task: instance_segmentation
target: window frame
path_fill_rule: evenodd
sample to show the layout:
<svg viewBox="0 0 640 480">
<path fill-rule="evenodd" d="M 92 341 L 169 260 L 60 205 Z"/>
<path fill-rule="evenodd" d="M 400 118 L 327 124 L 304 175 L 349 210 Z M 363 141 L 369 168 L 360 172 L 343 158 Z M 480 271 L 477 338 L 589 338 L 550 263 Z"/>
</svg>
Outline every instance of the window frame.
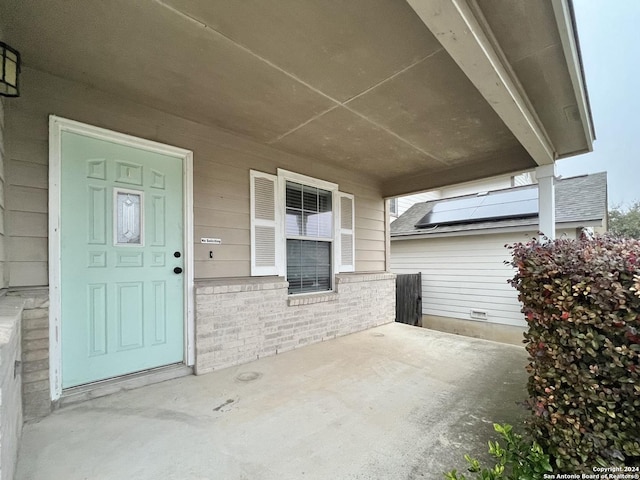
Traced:
<svg viewBox="0 0 640 480">
<path fill-rule="evenodd" d="M 276 209 L 281 220 L 278 226 L 281 240 L 283 245 L 280 249 L 280 258 L 276 259 L 282 270 L 281 274 L 287 279 L 287 247 L 286 220 L 286 185 L 288 181 L 307 186 L 325 190 L 330 192 L 332 205 L 331 209 L 332 215 L 331 238 L 315 238 L 314 240 L 330 242 L 331 246 L 331 254 L 330 289 L 321 291 L 300 293 L 289 293 L 289 297 L 329 293 L 335 291 L 335 276 L 338 272 L 339 258 L 337 257 L 338 251 L 337 244 L 340 240 L 339 203 L 339 189 L 337 184 L 278 168 L 277 173 L 278 204 Z M 291 239 L 313 240 L 310 238 L 302 238 L 294 236 Z"/>
<path fill-rule="evenodd" d="M 286 180 L 305 185 L 330 191 L 332 200 L 333 242 L 333 250 L 331 275 L 333 288 L 322 292 L 335 292 L 335 277 L 341 273 L 356 271 L 356 200 L 355 194 L 339 191 L 336 184 L 280 169 L 280 176 L 250 169 L 249 173 L 250 191 L 250 273 L 252 277 L 276 276 L 286 278 L 285 222 L 282 218 L 286 211 Z M 270 209 L 264 210 L 267 205 Z"/>
</svg>

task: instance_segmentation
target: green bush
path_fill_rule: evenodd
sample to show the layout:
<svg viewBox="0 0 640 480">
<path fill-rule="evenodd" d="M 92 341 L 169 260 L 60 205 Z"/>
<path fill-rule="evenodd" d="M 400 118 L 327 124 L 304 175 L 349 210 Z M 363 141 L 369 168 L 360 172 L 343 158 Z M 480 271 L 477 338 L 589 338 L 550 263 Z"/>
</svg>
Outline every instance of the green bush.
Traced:
<svg viewBox="0 0 640 480">
<path fill-rule="evenodd" d="M 569 473 L 592 472 L 592 467 L 640 465 L 640 241 L 598 235 L 595 239 L 570 240 L 564 239 L 542 243 L 534 241 L 511 245 L 516 274 L 510 282 L 517 290 L 529 328 L 525 336 L 526 347 L 530 355 L 528 391 L 533 415 L 528 422 L 531 434 L 551 456 L 558 470 Z"/>
<path fill-rule="evenodd" d="M 552 471 L 549 461 L 549 457 L 535 441 L 529 442 L 523 440 L 522 436 L 513 432 L 511 426 L 507 424 L 502 425 L 494 424 L 494 428 L 500 435 L 505 443 L 504 449 L 498 442 L 489 442 L 489 453 L 498 461 L 492 468 L 483 468 L 478 460 L 465 455 L 466 460 L 469 466 L 467 470 L 473 474 L 475 478 L 483 480 L 537 480 L 543 478 L 544 473 Z M 465 474 L 459 474 L 455 469 L 444 474 L 447 480 L 467 480 Z"/>
</svg>

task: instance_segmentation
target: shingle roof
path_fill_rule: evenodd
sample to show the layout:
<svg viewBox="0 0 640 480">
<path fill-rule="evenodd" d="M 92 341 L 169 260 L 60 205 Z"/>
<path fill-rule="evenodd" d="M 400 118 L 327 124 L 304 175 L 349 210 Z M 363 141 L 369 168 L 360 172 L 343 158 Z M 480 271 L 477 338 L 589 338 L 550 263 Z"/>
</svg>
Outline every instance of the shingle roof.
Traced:
<svg viewBox="0 0 640 480">
<path fill-rule="evenodd" d="M 606 172 L 592 174 L 556 180 L 555 184 L 556 202 L 556 224 L 595 221 L 600 221 L 605 218 L 607 210 L 607 176 Z M 537 217 L 483 221 L 419 229 L 414 226 L 438 203 L 450 201 L 452 199 L 443 199 L 419 203 L 415 204 L 391 224 L 390 232 L 392 237 L 421 234 L 453 232 L 537 225 L 538 221 Z M 538 189 L 537 184 L 511 188 L 506 190 Z M 475 197 L 474 193 L 465 197 Z"/>
</svg>

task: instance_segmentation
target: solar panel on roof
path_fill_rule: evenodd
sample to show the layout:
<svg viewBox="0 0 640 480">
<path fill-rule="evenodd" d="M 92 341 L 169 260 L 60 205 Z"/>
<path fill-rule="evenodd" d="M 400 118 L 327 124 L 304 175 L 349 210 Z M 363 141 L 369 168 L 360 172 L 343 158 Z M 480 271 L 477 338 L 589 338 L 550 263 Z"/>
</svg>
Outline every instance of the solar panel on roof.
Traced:
<svg viewBox="0 0 640 480">
<path fill-rule="evenodd" d="M 441 226 L 513 218 L 524 218 L 538 215 L 538 188 L 528 188 L 526 189 L 492 192 L 488 194 L 447 200 L 437 203 L 430 212 L 425 215 L 414 227 L 418 228 L 425 228 L 439 225 Z"/>
</svg>

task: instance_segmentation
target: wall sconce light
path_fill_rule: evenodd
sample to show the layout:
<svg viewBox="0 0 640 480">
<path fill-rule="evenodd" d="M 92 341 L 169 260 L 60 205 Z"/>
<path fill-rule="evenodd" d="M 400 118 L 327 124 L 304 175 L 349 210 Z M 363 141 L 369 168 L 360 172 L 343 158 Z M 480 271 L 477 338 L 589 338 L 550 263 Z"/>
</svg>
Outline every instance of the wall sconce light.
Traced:
<svg viewBox="0 0 640 480">
<path fill-rule="evenodd" d="M 0 41 L 0 96 L 13 97 L 19 97 L 20 53 L 11 47 Z"/>
</svg>

